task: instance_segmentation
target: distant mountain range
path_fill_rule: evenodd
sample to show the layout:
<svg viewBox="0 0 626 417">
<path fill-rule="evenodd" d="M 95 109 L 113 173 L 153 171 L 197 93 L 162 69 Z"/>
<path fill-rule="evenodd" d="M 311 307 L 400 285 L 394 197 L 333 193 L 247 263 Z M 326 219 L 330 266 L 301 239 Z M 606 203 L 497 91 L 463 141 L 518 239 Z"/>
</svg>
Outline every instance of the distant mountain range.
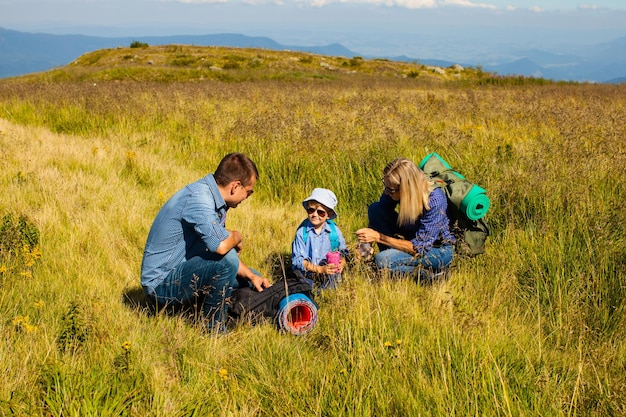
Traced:
<svg viewBox="0 0 626 417">
<path fill-rule="evenodd" d="M 240 34 L 187 35 L 166 36 L 126 37 L 100 37 L 81 35 L 58 35 L 39 33 L 28 33 L 0 28 L 0 78 L 4 78 L 48 70 L 57 67 L 67 65 L 83 54 L 105 48 L 127 47 L 136 40 L 151 45 L 184 44 L 203 46 L 224 46 L 261 48 L 273 50 L 290 50 L 308 52 L 331 56 L 374 58 L 384 58 L 396 61 L 416 61 L 422 64 L 445 67 L 457 64 L 468 67 L 480 67 L 484 70 L 502 75 L 515 75 L 532 76 L 555 80 L 585 81 L 607 83 L 626 83 L 626 36 L 588 48 L 582 48 L 575 54 L 556 54 L 539 50 L 513 51 L 508 54 L 509 58 L 497 63 L 464 63 L 404 56 L 367 56 L 350 50 L 339 44 L 312 47 L 283 45 L 267 37 L 252 37 Z"/>
</svg>

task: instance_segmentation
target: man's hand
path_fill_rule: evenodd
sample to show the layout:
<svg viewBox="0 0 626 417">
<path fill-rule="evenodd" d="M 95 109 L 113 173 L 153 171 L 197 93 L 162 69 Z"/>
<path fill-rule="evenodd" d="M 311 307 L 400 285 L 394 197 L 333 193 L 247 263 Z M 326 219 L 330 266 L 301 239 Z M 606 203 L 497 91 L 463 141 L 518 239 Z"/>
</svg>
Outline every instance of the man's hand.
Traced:
<svg viewBox="0 0 626 417">
<path fill-rule="evenodd" d="M 250 281 L 258 292 L 262 292 L 264 288 L 268 288 L 270 287 L 270 283 L 269 282 L 266 278 L 253 274 L 253 275 L 250 279 Z"/>
</svg>

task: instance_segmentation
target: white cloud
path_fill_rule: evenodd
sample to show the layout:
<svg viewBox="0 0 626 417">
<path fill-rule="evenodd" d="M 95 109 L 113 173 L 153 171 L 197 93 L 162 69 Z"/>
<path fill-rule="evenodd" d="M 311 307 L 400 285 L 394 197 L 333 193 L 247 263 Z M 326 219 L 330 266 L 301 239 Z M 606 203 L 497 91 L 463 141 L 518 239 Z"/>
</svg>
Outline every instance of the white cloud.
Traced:
<svg viewBox="0 0 626 417">
<path fill-rule="evenodd" d="M 243 3 L 251 5 L 264 5 L 268 4 L 279 5 L 284 5 L 288 3 L 308 5 L 315 7 L 321 7 L 337 3 L 365 4 L 412 9 L 417 9 L 436 8 L 440 6 L 454 6 L 484 8 L 496 8 L 493 6 L 482 3 L 475 3 L 468 0 L 173 0 L 176 2 L 186 4 L 201 4 L 224 3 Z"/>
<path fill-rule="evenodd" d="M 598 10 L 602 9 L 602 7 L 598 5 L 594 4 L 583 4 L 578 6 L 578 8 L 582 10 Z"/>
<path fill-rule="evenodd" d="M 281 6 L 285 4 L 285 2 L 281 0 L 242 0 L 243 3 L 249 5 L 253 6 L 272 5 L 276 5 Z M 227 0 L 225 0 L 226 3 Z"/>
<path fill-rule="evenodd" d="M 243 4 L 255 6 L 269 5 L 282 6 L 294 5 L 297 6 L 308 6 L 320 8 L 334 4 L 372 5 L 376 6 L 391 7 L 410 9 L 432 9 L 446 7 L 469 8 L 491 10 L 503 10 L 510 11 L 527 10 L 537 13 L 546 12 L 546 6 L 519 7 L 521 6 L 512 4 L 504 5 L 505 0 L 456 0 L 151 0 L 163 3 L 196 4 Z M 606 6 L 600 6 L 596 4 L 582 4 L 577 6 L 577 10 L 606 10 Z M 55 0 L 58 1 L 69 1 L 67 0 Z"/>
<path fill-rule="evenodd" d="M 287 2 L 298 4 L 303 4 L 316 7 L 321 7 L 332 4 L 337 3 L 365 4 L 376 5 L 391 7 L 397 7 L 413 9 L 426 8 L 434 8 L 438 6 L 437 0 L 292 0 Z M 275 4 L 286 4 L 286 1 L 278 0 L 269 0 L 270 3 Z M 254 2 L 267 2 L 264 0 L 248 0 Z"/>
<path fill-rule="evenodd" d="M 396 6 L 406 8 L 429 8 L 436 7 L 437 5 L 436 1 L 432 0 L 305 0 L 295 2 L 317 7 L 321 7 L 336 3 L 366 4 L 383 6 L 392 7 Z"/>
<path fill-rule="evenodd" d="M 496 9 L 496 7 L 492 5 L 483 3 L 475 3 L 468 0 L 444 0 L 442 4 L 445 5 L 460 6 L 464 7 L 481 8 L 492 9 Z"/>
<path fill-rule="evenodd" d="M 176 2 L 186 4 L 212 4 L 227 3 L 230 1 L 228 0 L 176 0 Z"/>
<path fill-rule="evenodd" d="M 410 9 L 431 8 L 437 7 L 437 1 L 433 0 L 386 0 L 378 1 L 374 0 L 373 3 L 380 4 L 391 7 L 395 6 L 400 7 L 408 8 Z"/>
</svg>

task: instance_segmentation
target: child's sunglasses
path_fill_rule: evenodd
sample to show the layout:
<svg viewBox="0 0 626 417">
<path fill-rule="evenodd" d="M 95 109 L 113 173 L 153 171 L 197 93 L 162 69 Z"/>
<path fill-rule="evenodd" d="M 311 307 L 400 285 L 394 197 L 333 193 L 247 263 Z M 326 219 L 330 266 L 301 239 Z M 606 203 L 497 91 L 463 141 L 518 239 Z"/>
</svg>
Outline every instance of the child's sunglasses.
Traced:
<svg viewBox="0 0 626 417">
<path fill-rule="evenodd" d="M 325 211 L 321 209 L 317 209 L 310 207 L 306 209 L 306 210 L 308 214 L 312 214 L 317 211 L 317 215 L 320 217 L 326 217 L 327 214 L 326 211 Z"/>
</svg>

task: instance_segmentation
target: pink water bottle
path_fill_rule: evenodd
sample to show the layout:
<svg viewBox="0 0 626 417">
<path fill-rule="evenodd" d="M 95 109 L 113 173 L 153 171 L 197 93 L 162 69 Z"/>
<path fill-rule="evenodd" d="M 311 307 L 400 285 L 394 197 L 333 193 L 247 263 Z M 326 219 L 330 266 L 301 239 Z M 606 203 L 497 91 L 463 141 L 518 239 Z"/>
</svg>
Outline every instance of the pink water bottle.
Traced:
<svg viewBox="0 0 626 417">
<path fill-rule="evenodd" d="M 326 255 L 327 263 L 330 264 L 339 265 L 341 257 L 340 252 L 336 251 L 332 252 L 328 252 Z"/>
</svg>

